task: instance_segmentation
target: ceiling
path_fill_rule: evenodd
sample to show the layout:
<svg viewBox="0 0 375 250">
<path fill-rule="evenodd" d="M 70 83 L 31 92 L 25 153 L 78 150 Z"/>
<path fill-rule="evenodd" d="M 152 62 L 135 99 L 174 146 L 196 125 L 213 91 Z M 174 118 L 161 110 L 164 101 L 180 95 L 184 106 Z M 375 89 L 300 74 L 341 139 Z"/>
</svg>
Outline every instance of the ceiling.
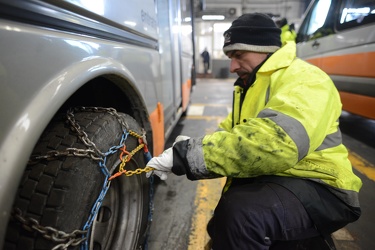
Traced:
<svg viewBox="0 0 375 250">
<path fill-rule="evenodd" d="M 201 20 L 202 15 L 224 15 L 226 21 L 230 21 L 241 15 L 245 13 L 257 12 L 266 13 L 278 17 L 285 17 L 289 20 L 297 20 L 301 17 L 307 6 L 311 0 L 194 0 L 194 5 L 196 16 L 196 21 Z"/>
</svg>

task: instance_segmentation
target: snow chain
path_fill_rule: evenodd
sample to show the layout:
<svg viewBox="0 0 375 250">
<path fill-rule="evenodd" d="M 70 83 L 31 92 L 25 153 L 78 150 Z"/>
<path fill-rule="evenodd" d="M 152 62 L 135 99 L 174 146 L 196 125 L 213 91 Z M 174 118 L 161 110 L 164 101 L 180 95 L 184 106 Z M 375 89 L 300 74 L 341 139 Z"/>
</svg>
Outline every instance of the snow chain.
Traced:
<svg viewBox="0 0 375 250">
<path fill-rule="evenodd" d="M 87 232 L 82 230 L 75 230 L 70 233 L 66 233 L 50 227 L 41 226 L 38 221 L 32 218 L 27 218 L 23 217 L 20 209 L 16 208 L 12 211 L 12 216 L 22 224 L 23 228 L 31 232 L 36 231 L 43 235 L 43 237 L 49 240 L 56 242 L 62 242 L 51 249 L 53 250 L 62 249 L 67 249 L 68 246 L 77 246 L 87 239 L 81 236 L 85 236 Z"/>
<path fill-rule="evenodd" d="M 152 157 L 148 150 L 145 132 L 142 128 L 143 135 L 140 135 L 129 129 L 128 125 L 121 117 L 114 108 L 86 107 L 78 107 L 68 111 L 66 116 L 72 130 L 77 133 L 79 138 L 89 149 L 68 148 L 63 151 L 48 151 L 45 155 L 39 156 L 32 155 L 29 160 L 28 165 L 33 165 L 43 160 L 51 161 L 63 157 L 86 157 L 99 162 L 100 169 L 106 177 L 100 194 L 92 208 L 91 212 L 85 225 L 82 230 L 75 230 L 71 233 L 67 233 L 48 226 L 41 226 L 38 221 L 32 218 L 22 216 L 22 211 L 18 208 L 13 208 L 12 217 L 19 221 L 25 229 L 32 232 L 34 231 L 40 233 L 46 239 L 59 243 L 52 250 L 66 249 L 70 246 L 76 246 L 81 245 L 81 249 L 88 249 L 87 235 L 98 212 L 104 198 L 110 186 L 111 180 L 123 174 L 126 176 L 131 176 L 135 174 L 140 174 L 154 170 L 151 167 L 139 168 L 133 171 L 129 170 L 125 170 L 125 166 L 137 152 L 143 149 L 147 163 Z M 87 134 L 74 119 L 74 111 L 91 112 L 106 112 L 116 117 L 122 128 L 123 135 L 119 145 L 111 147 L 107 152 L 101 152 L 94 143 L 89 139 Z M 105 163 L 106 157 L 120 151 L 120 158 L 121 161 L 118 172 L 113 174 L 106 168 Z M 126 147 L 125 142 L 129 134 L 138 139 L 139 145 L 130 152 L 126 151 Z M 149 224 L 152 220 L 153 202 L 153 175 L 150 178 L 150 185 Z"/>
</svg>

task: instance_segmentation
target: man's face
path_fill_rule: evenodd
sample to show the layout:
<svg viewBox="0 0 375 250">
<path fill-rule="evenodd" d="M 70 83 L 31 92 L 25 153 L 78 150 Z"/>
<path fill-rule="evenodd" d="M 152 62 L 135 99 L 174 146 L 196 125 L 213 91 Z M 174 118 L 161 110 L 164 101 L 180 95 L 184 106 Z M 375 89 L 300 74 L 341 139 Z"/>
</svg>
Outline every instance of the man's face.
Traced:
<svg viewBox="0 0 375 250">
<path fill-rule="evenodd" d="M 227 55 L 231 60 L 230 67 L 230 71 L 231 73 L 235 73 L 244 80 L 246 81 L 247 80 L 250 73 L 262 62 L 266 59 L 267 55 L 266 53 L 251 52 L 249 51 L 234 50 L 227 53 Z"/>
</svg>

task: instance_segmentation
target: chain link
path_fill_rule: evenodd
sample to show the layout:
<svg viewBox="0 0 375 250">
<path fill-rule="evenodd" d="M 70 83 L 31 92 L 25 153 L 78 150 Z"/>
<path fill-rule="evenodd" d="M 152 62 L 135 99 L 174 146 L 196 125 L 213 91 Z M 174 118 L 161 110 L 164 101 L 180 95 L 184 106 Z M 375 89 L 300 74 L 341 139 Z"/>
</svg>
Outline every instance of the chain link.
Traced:
<svg viewBox="0 0 375 250">
<path fill-rule="evenodd" d="M 90 158 L 96 161 L 103 161 L 103 158 L 98 156 L 96 152 L 94 150 L 90 149 L 67 148 L 65 151 L 59 151 L 53 150 L 46 153 L 47 154 L 42 156 L 32 155 L 28 161 L 28 165 L 34 165 L 38 163 L 42 160 L 45 160 L 50 161 L 59 159 L 59 158 L 71 156 L 84 157 Z"/>
<path fill-rule="evenodd" d="M 67 113 L 67 118 L 70 123 L 72 129 L 77 133 L 79 138 L 84 144 L 90 148 L 92 148 L 96 151 L 98 155 L 103 156 L 105 156 L 104 152 L 103 154 L 97 147 L 96 144 L 89 139 L 87 133 L 81 129 L 80 125 L 75 121 L 74 117 L 73 110 L 69 110 Z"/>
<path fill-rule="evenodd" d="M 12 216 L 22 224 L 23 228 L 31 232 L 35 231 L 41 234 L 45 238 L 52 241 L 62 243 L 57 245 L 53 249 L 57 250 L 58 249 L 66 249 L 70 246 L 77 246 L 87 239 L 84 237 L 87 233 L 87 231 L 81 230 L 75 230 L 70 233 L 66 233 L 58 230 L 54 228 L 50 227 L 41 226 L 36 219 L 30 217 L 26 217 L 22 216 L 22 211 L 18 208 L 14 208 L 12 212 Z"/>
<path fill-rule="evenodd" d="M 126 170 L 124 174 L 129 177 L 130 176 L 134 175 L 135 174 L 140 174 L 149 172 L 154 170 L 154 168 L 150 167 L 146 166 L 148 167 L 142 168 L 144 169 L 139 168 L 133 171 L 131 170 Z"/>
<path fill-rule="evenodd" d="M 144 147 L 144 144 L 140 144 L 134 149 L 130 152 L 123 150 L 124 153 L 126 153 L 125 157 L 122 158 L 122 153 L 120 156 L 121 161 L 122 161 L 119 167 L 119 172 L 123 172 L 126 164 L 136 153 Z"/>
<path fill-rule="evenodd" d="M 88 229 L 89 230 L 99 208 L 110 185 L 110 181 L 114 178 L 122 174 L 129 176 L 145 173 L 155 169 L 148 167 L 135 169 L 134 171 L 124 169 L 126 162 L 130 161 L 131 157 L 143 148 L 148 153 L 145 129 L 142 129 L 142 135 L 130 130 L 128 125 L 117 112 L 114 108 L 88 107 L 78 107 L 68 111 L 66 116 L 72 130 L 77 134 L 79 138 L 89 149 L 69 148 L 61 151 L 53 150 L 48 152 L 44 155 L 32 155 L 29 160 L 28 165 L 34 165 L 43 160 L 52 161 L 64 157 L 84 157 L 93 159 L 95 161 L 99 161 L 100 168 L 105 168 L 106 171 L 102 171 L 107 177 L 102 191 L 94 205 L 84 228 L 85 230 L 75 230 L 69 234 L 51 227 L 40 225 L 36 219 L 29 217 L 23 217 L 20 208 L 14 208 L 12 215 L 15 219 L 19 221 L 25 229 L 32 232 L 35 231 L 39 233 L 46 239 L 59 243 L 51 250 L 59 250 L 66 249 L 70 246 L 77 246 L 86 242 Z M 106 112 L 114 116 L 120 124 L 125 135 L 118 146 L 111 147 L 107 153 L 101 152 L 93 141 L 90 140 L 87 134 L 76 121 L 74 115 L 74 111 L 93 112 Z M 105 160 L 108 155 L 116 153 L 119 149 L 126 153 L 125 157 L 120 156 L 121 162 L 118 173 L 110 176 L 105 164 Z M 128 134 L 138 139 L 140 144 L 130 152 L 125 152 L 125 141 Z"/>
<path fill-rule="evenodd" d="M 116 118 L 121 125 L 123 131 L 125 130 L 129 130 L 129 126 L 128 125 L 121 117 L 117 112 L 117 110 L 113 108 L 94 107 L 77 107 L 73 109 L 76 111 L 82 111 L 89 112 L 87 111 L 99 113 L 106 112 L 116 117 Z"/>
</svg>

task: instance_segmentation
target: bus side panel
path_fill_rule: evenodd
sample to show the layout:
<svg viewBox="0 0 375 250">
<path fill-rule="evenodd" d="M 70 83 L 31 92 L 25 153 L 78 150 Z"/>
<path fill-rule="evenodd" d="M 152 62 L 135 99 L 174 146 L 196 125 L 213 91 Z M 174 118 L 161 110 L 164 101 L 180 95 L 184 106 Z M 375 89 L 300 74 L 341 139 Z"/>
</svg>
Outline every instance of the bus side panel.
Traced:
<svg viewBox="0 0 375 250">
<path fill-rule="evenodd" d="M 173 68 L 174 75 L 173 78 L 174 94 L 175 104 L 175 108 L 179 107 L 181 103 L 182 99 L 181 91 L 182 79 L 182 68 L 181 55 L 182 57 L 181 50 L 181 15 L 180 0 L 170 0 L 172 12 L 170 10 L 170 16 L 172 41 Z"/>
<path fill-rule="evenodd" d="M 182 108 L 184 113 L 186 111 L 190 100 L 190 93 L 192 89 L 193 74 L 192 69 L 193 71 L 193 43 L 192 38 L 193 38 L 191 22 L 188 18 L 183 18 L 181 28 L 181 55 L 182 53 L 181 60 L 182 68 L 181 72 L 182 74 Z M 189 13 L 183 12 L 183 16 L 185 16 Z"/>
<path fill-rule="evenodd" d="M 184 70 L 181 76 L 183 80 L 182 81 L 182 90 L 181 88 L 182 94 L 182 110 L 184 113 L 187 109 L 189 104 L 190 98 L 190 94 L 192 89 L 191 74 L 191 70 Z M 181 59 L 182 67 L 186 69 L 191 69 L 192 61 L 192 57 L 185 54 L 183 54 Z"/>
<path fill-rule="evenodd" d="M 174 88 L 174 76 L 175 78 L 174 70 L 176 66 L 174 62 L 174 57 L 172 49 L 173 48 L 172 33 L 170 22 L 170 8 L 168 0 L 161 0 L 157 2 L 157 14 L 158 22 L 160 26 L 159 35 L 159 50 L 161 55 L 160 68 L 161 77 L 162 85 L 162 95 L 161 102 L 164 108 L 163 112 L 164 112 L 165 129 L 167 130 L 174 118 L 175 111 Z"/>
<path fill-rule="evenodd" d="M 66 0 L 59 4 L 65 8 L 74 10 L 67 3 L 77 6 L 85 10 L 105 18 L 116 24 L 111 24 L 121 28 L 128 28 L 157 39 L 157 24 L 154 1 L 152 0 L 133 1 L 115 0 L 96 1 L 78 0 Z M 52 0 L 43 0 L 48 3 L 56 4 L 56 1 Z"/>
<path fill-rule="evenodd" d="M 190 5 L 183 5 L 191 3 L 188 1 L 183 3 L 178 0 L 161 0 L 157 2 L 157 16 L 160 27 L 159 34 L 159 48 L 161 56 L 161 64 L 160 64 L 163 87 L 162 103 L 164 107 L 165 135 L 167 138 L 171 131 L 183 113 L 186 109 L 190 99 L 191 83 L 191 74 L 193 53 L 192 44 L 192 37 L 191 19 L 185 23 L 182 19 L 182 15 L 185 17 L 191 17 Z"/>
</svg>

